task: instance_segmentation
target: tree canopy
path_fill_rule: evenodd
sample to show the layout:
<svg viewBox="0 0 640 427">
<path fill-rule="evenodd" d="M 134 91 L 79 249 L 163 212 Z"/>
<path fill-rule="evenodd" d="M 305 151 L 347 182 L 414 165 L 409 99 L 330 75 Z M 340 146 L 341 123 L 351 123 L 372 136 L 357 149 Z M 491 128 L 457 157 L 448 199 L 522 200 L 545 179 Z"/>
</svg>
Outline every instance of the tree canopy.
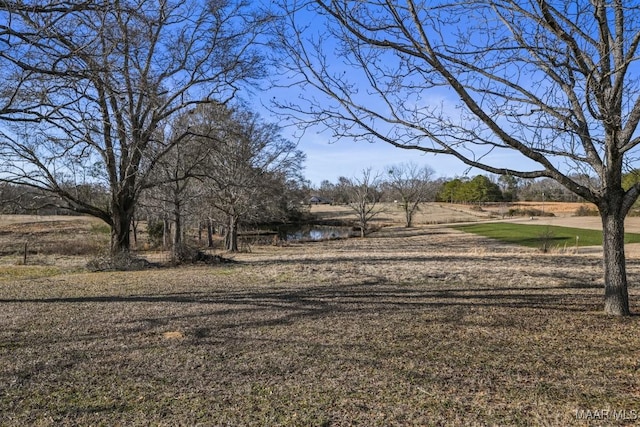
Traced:
<svg viewBox="0 0 640 427">
<path fill-rule="evenodd" d="M 157 163 L 182 138 L 170 137 L 167 125 L 171 118 L 197 105 L 231 100 L 243 84 L 264 75 L 263 62 L 255 41 L 264 20 L 245 0 L 200 1 L 194 0 L 122 0 L 114 2 L 54 2 L 42 1 L 0 2 L 0 68 L 4 77 L 0 85 L 0 180 L 46 190 L 60 197 L 68 209 L 99 217 L 112 227 L 112 253 L 128 252 L 130 223 L 140 192 L 146 187 Z M 110 199 L 106 205 L 92 203 L 78 197 L 68 188 L 87 183 L 101 183 L 109 189 Z"/>
<path fill-rule="evenodd" d="M 503 200 L 503 195 L 499 186 L 484 175 L 478 175 L 471 179 L 455 178 L 443 184 L 439 194 L 439 199 L 446 202 L 463 203 L 473 203 L 496 202 Z"/>
</svg>

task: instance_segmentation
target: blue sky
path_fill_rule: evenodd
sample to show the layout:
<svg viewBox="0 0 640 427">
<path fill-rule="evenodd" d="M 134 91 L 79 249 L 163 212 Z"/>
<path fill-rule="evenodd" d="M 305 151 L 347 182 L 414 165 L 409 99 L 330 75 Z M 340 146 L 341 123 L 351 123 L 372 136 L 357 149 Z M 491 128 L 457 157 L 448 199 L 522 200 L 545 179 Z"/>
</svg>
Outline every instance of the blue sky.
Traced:
<svg viewBox="0 0 640 427">
<path fill-rule="evenodd" d="M 474 132 L 489 138 L 492 133 L 478 121 L 468 123 L 468 108 L 461 108 L 459 96 L 449 88 L 428 82 L 422 86 L 422 80 L 410 81 L 423 77 L 421 73 L 411 74 L 407 70 L 414 70 L 420 67 L 401 68 L 399 73 L 409 80 L 399 88 L 392 77 L 398 58 L 392 53 L 366 55 L 365 64 L 375 64 L 364 73 L 358 66 L 363 56 L 348 57 L 324 25 L 325 19 L 302 9 L 297 12 L 298 24 L 304 29 L 309 50 L 302 49 L 299 63 L 312 66 L 318 73 L 298 74 L 296 54 L 284 62 L 275 79 L 280 87 L 263 92 L 263 103 L 272 98 L 283 104 L 293 103 L 291 117 L 280 119 L 292 123 L 292 116 L 303 115 L 300 111 L 329 111 L 323 118 L 326 126 L 335 126 L 334 120 L 345 108 L 333 97 L 323 93 L 321 84 L 313 84 L 319 74 L 321 80 L 335 82 L 332 86 L 338 98 L 345 95 L 353 104 L 347 107 L 364 121 L 376 116 L 369 110 L 388 118 L 387 102 L 396 106 L 400 117 L 405 109 L 407 120 L 412 120 L 412 110 L 426 112 L 416 116 L 423 118 L 425 128 L 442 117 L 441 123 L 453 123 L 451 130 L 469 126 L 471 133 L 462 133 L 462 140 Z M 309 128 L 299 141 L 299 147 L 307 156 L 305 167 L 305 176 L 315 187 L 325 180 L 335 183 L 341 175 L 350 178 L 359 176 L 366 167 L 382 172 L 388 166 L 411 162 L 421 166 L 429 166 L 435 173 L 435 177 L 453 178 L 464 175 L 473 176 L 487 173 L 477 169 L 472 169 L 452 156 L 424 153 L 414 150 L 403 150 L 381 141 L 376 143 L 356 142 L 348 138 L 335 140 L 329 132 L 318 133 Z M 538 171 L 543 168 L 515 150 L 492 147 L 481 142 L 456 145 L 460 153 L 470 159 L 498 168 L 507 168 L 522 171 Z M 534 67 L 523 69 L 521 63 L 516 65 L 513 74 L 519 76 L 519 85 L 531 84 L 531 91 L 545 94 L 553 88 L 540 85 L 545 79 Z M 505 132 L 514 134 L 526 143 L 537 143 L 539 136 L 507 119 L 497 119 Z M 401 142 L 406 133 L 393 133 L 394 119 L 388 120 L 372 119 L 366 124 L 380 133 Z M 577 170 L 571 159 L 547 156 L 558 170 L 585 172 L 590 170 Z M 352 133 L 351 122 L 347 121 L 345 127 L 337 126 L 336 133 L 358 135 L 357 127 Z M 283 128 L 283 136 L 296 141 L 295 130 Z M 454 30 L 471 22 L 476 25 L 472 18 L 456 21 Z M 496 104 L 507 111 L 518 106 L 516 102 L 508 108 L 500 106 L 505 99 L 498 97 Z M 527 117 L 531 106 L 525 103 L 520 107 Z M 537 130 L 538 124 L 532 116 L 530 129 Z M 311 84 L 299 86 L 300 81 L 305 81 L 305 77 L 311 80 Z M 311 123 L 319 118 L 313 115 L 308 121 L 302 117 L 303 122 Z M 280 118 L 268 113 L 270 120 L 279 122 Z M 487 108 L 496 107 L 490 100 L 486 102 Z M 387 93 L 385 99 L 379 98 L 378 93 Z M 289 52 L 299 52 L 294 44 Z M 419 87 L 425 87 L 423 92 L 413 91 Z M 288 116 L 285 105 L 284 116 Z M 450 143 L 455 144 L 455 137 Z M 369 135 L 373 132 L 363 131 Z"/>
<path fill-rule="evenodd" d="M 434 172 L 434 178 L 452 178 L 464 175 L 474 176 L 487 173 L 480 170 L 471 168 L 452 156 L 426 153 L 415 150 L 406 150 L 394 147 L 382 141 L 371 143 L 344 138 L 337 140 L 327 131 L 322 132 L 310 127 L 300 137 L 300 131 L 296 126 L 296 120 L 288 121 L 284 118 L 288 112 L 282 111 L 282 118 L 273 112 L 269 103 L 272 98 L 285 99 L 290 98 L 295 99 L 303 89 L 294 86 L 287 88 L 273 88 L 265 90 L 257 97 L 253 99 L 253 105 L 266 121 L 279 124 L 282 128 L 282 136 L 298 143 L 298 148 L 306 154 L 306 158 L 304 175 L 316 188 L 324 179 L 336 184 L 340 177 L 352 178 L 361 176 L 364 169 L 371 168 L 376 171 L 384 171 L 387 167 L 404 163 L 414 163 L 419 166 L 429 166 Z M 513 162 L 522 161 L 521 154 L 511 153 L 503 164 L 513 166 Z"/>
<path fill-rule="evenodd" d="M 471 168 L 452 156 L 431 154 L 413 150 L 402 150 L 382 141 L 371 143 L 344 138 L 337 140 L 329 132 L 319 133 L 309 127 L 298 141 L 297 137 L 298 129 L 285 127 L 289 125 L 295 126 L 296 111 L 290 117 L 286 109 L 282 111 L 283 116 L 279 117 L 273 113 L 271 101 L 299 103 L 307 107 L 311 102 L 316 108 L 325 102 L 330 111 L 335 111 L 339 103 L 315 89 L 312 85 L 300 86 L 291 83 L 305 80 L 299 75 L 284 67 L 272 77 L 277 83 L 277 88 L 272 87 L 259 93 L 252 101 L 259 104 L 258 109 L 266 120 L 283 125 L 283 136 L 299 143 L 299 149 L 306 153 L 305 177 L 316 187 L 325 179 L 335 184 L 341 176 L 349 178 L 361 176 L 363 169 L 371 168 L 376 171 L 384 171 L 387 167 L 404 163 L 413 163 L 421 167 L 428 166 L 434 171 L 434 178 L 451 178 L 464 175 L 474 176 L 487 173 L 480 170 Z M 351 67 L 337 50 L 335 41 L 324 37 L 326 30 L 322 23 L 324 19 L 302 10 L 297 15 L 302 21 L 298 23 L 303 27 L 308 23 L 310 36 L 322 41 L 323 52 L 330 63 L 328 74 L 346 74 L 345 85 L 347 80 L 355 84 L 358 101 L 366 105 L 370 102 L 380 104 L 380 111 L 385 112 L 385 101 L 367 95 L 367 74 Z M 444 110 L 454 115 L 459 115 L 458 96 L 449 89 L 429 91 L 429 97 L 416 96 L 415 103 L 425 103 L 425 107 L 441 105 Z M 491 165 L 499 167 L 515 167 L 524 163 L 530 165 L 519 153 L 490 153 Z M 481 155 L 483 149 L 475 147 L 475 155 Z M 383 121 L 378 129 L 386 127 Z M 315 53 L 311 53 L 309 58 L 314 58 Z M 364 84 L 359 88 L 361 80 Z"/>
<path fill-rule="evenodd" d="M 298 143 L 298 148 L 306 154 L 305 169 L 304 174 L 313 186 L 319 186 L 324 179 L 336 184 L 340 176 L 350 178 L 359 177 L 364 169 L 371 168 L 377 171 L 384 171 L 387 167 L 404 163 L 414 163 L 420 166 L 429 166 L 434 172 L 434 178 L 445 177 L 451 178 L 468 174 L 472 176 L 486 173 L 477 169 L 473 169 L 451 156 L 425 153 L 414 150 L 405 150 L 394 147 L 384 142 L 371 143 L 344 138 L 337 141 L 329 135 L 329 131 L 319 132 L 311 128 L 306 130 L 302 137 L 294 122 L 287 123 L 265 105 L 275 96 L 282 98 L 295 97 L 300 89 L 295 88 L 263 90 L 262 97 L 254 98 L 253 106 L 258 111 L 266 122 L 279 124 L 282 128 L 282 136 Z"/>
<path fill-rule="evenodd" d="M 326 135 L 308 131 L 300 141 L 299 147 L 307 156 L 305 171 L 305 176 L 314 185 L 319 185 L 322 180 L 326 179 L 333 183 L 337 182 L 339 177 L 342 176 L 350 178 L 360 176 L 363 170 L 370 167 L 376 170 L 382 171 L 388 166 L 411 162 L 421 166 L 428 166 L 435 171 L 435 177 L 452 177 L 464 174 L 469 168 L 464 164 L 449 156 L 422 153 L 412 150 L 405 150 L 397 148 L 383 142 L 374 143 L 356 142 L 346 139 L 331 143 Z M 472 175 L 480 173 L 479 171 L 471 171 Z"/>
<path fill-rule="evenodd" d="M 413 163 L 421 167 L 428 166 L 434 171 L 434 178 L 452 178 L 462 176 L 491 175 L 487 172 L 472 168 L 450 155 L 426 153 L 415 150 L 400 149 L 382 141 L 371 143 L 344 138 L 337 140 L 331 136 L 329 131 L 319 132 L 309 127 L 300 138 L 299 131 L 294 124 L 282 122 L 278 116 L 259 104 L 255 107 L 260 111 L 265 121 L 281 124 L 282 128 L 282 136 L 298 143 L 298 148 L 306 154 L 306 158 L 304 176 L 317 188 L 324 179 L 336 184 L 339 177 L 353 178 L 361 176 L 364 169 L 371 168 L 375 171 L 383 172 L 387 167 L 404 163 Z M 518 152 L 508 150 L 508 152 L 494 152 L 489 157 L 491 166 L 516 167 L 528 169 L 540 169 Z M 266 99 L 270 99 L 274 92 L 281 96 L 295 96 L 296 89 L 288 88 L 285 95 L 279 90 L 266 91 Z"/>
</svg>

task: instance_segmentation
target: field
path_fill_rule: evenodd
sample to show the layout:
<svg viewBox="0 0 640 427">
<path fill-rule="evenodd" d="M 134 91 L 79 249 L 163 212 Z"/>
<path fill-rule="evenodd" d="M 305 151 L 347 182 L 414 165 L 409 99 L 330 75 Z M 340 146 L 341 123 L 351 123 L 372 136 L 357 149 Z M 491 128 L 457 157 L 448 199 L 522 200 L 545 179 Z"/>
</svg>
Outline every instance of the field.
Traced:
<svg viewBox="0 0 640 427">
<path fill-rule="evenodd" d="M 594 425 L 634 425 L 640 408 L 640 328 L 638 316 L 618 320 L 601 314 L 602 294 L 601 256 L 597 251 L 569 254 L 508 245 L 431 223 L 473 220 L 479 214 L 457 207 L 429 206 L 415 228 L 404 229 L 391 209 L 377 220 L 382 229 L 367 238 L 255 247 L 232 257 L 234 262 L 215 266 L 158 267 L 142 271 L 89 273 L 82 268 L 83 255 L 29 254 L 27 266 L 21 264 L 20 250 L 0 257 L 0 425 L 212 425 L 374 426 L 439 425 L 589 425 L 589 415 Z M 104 239 L 103 231 L 89 221 L 74 232 L 57 239 Z M 640 282 L 640 260 L 631 257 L 628 264 L 630 284 Z M 57 240 L 32 224 L 33 242 Z M 640 288 L 631 288 L 632 311 L 640 312 Z M 3 216 L 0 220 L 0 237 L 7 239 L 6 227 L 22 230 Z M 328 217 L 349 215 L 335 206 L 321 212 Z"/>
<path fill-rule="evenodd" d="M 504 222 L 480 222 L 471 224 L 455 225 L 452 227 L 461 231 L 468 232 L 527 247 L 551 249 L 578 250 L 580 246 L 602 246 L 603 238 L 601 230 L 554 226 L 555 225 L 524 224 Z M 640 234 L 632 233 L 625 233 L 625 244 L 640 243 Z"/>
</svg>

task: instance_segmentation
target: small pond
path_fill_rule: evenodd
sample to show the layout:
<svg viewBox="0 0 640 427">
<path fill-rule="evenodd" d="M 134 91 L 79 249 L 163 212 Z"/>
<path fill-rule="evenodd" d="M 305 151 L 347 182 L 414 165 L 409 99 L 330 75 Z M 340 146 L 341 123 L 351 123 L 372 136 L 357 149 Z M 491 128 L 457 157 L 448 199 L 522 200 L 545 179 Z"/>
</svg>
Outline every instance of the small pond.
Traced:
<svg viewBox="0 0 640 427">
<path fill-rule="evenodd" d="M 355 234 L 353 227 L 341 226 L 313 225 L 289 225 L 278 227 L 278 237 L 283 240 L 290 241 L 318 241 L 330 239 L 348 238 L 354 236 Z"/>
</svg>

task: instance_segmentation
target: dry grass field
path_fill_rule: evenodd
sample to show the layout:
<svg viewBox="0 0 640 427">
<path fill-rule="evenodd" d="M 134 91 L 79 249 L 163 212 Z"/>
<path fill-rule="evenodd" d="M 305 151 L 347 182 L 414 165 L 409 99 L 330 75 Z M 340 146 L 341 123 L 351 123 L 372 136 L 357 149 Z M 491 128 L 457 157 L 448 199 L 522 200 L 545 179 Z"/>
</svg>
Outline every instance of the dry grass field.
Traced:
<svg viewBox="0 0 640 427">
<path fill-rule="evenodd" d="M 62 216 L 12 215 L 0 215 L 0 264 L 15 263 L 19 260 L 24 264 L 24 253 L 26 248 L 28 263 L 64 266 L 67 262 L 85 264 L 88 259 L 106 251 L 109 244 L 109 231 L 107 226 L 98 219 L 86 217 Z"/>
<path fill-rule="evenodd" d="M 382 229 L 366 238 L 252 247 L 252 251 L 231 256 L 235 262 L 213 266 L 158 267 L 142 271 L 89 273 L 82 268 L 82 255 L 67 255 L 57 263 L 54 254 L 31 254 L 27 265 L 21 265 L 19 254 L 4 254 L 0 259 L 0 426 L 104 425 L 303 426 L 636 425 L 640 411 L 640 317 L 611 318 L 601 314 L 602 292 L 601 258 L 597 252 L 569 255 L 508 246 L 431 223 L 476 220 L 478 213 L 432 205 L 414 229 L 403 228 L 392 210 L 377 218 Z M 104 237 L 98 226 L 89 224 L 75 235 L 87 242 Z M 0 238 L 25 229 L 0 217 Z M 640 282 L 640 260 L 629 259 L 630 283 Z M 632 310 L 640 311 L 640 288 L 631 288 Z M 327 217 L 344 217 L 348 214 L 335 207 L 321 211 Z M 53 239 L 44 233 L 38 240 Z"/>
</svg>

